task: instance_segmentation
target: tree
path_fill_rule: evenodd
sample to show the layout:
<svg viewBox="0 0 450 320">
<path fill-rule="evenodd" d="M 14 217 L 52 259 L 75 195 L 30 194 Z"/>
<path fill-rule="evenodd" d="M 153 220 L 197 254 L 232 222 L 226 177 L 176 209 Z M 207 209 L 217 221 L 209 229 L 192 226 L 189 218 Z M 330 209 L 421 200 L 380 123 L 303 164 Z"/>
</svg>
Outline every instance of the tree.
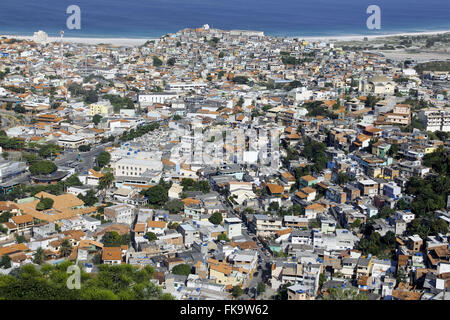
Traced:
<svg viewBox="0 0 450 320">
<path fill-rule="evenodd" d="M 208 220 L 212 223 L 216 225 L 219 225 L 222 221 L 222 214 L 220 212 L 216 212 L 211 215 L 211 216 Z"/>
<path fill-rule="evenodd" d="M 234 286 L 231 291 L 232 295 L 234 298 L 238 298 L 240 296 L 244 294 L 244 290 L 239 286 Z"/>
<path fill-rule="evenodd" d="M 105 189 L 109 188 L 112 183 L 114 180 L 115 179 L 113 173 L 109 172 L 107 172 L 99 179 L 99 183 L 98 188 L 102 190 Z"/>
<path fill-rule="evenodd" d="M 102 151 L 97 158 L 97 162 L 98 164 L 101 168 L 104 167 L 109 164 L 111 157 L 110 153 L 105 151 Z"/>
<path fill-rule="evenodd" d="M 92 104 L 93 103 L 98 102 L 98 97 L 97 93 L 93 90 L 90 90 L 85 93 L 84 102 L 88 104 Z"/>
<path fill-rule="evenodd" d="M 35 176 L 36 175 L 47 175 L 52 173 L 56 171 L 57 170 L 57 166 L 51 161 L 46 160 L 36 161 L 33 165 L 32 164 L 29 168 L 30 173 Z"/>
<path fill-rule="evenodd" d="M 350 179 L 349 175 L 348 174 L 344 172 L 339 172 L 341 173 L 338 173 L 337 179 L 337 183 L 340 185 L 346 184 Z"/>
<path fill-rule="evenodd" d="M 403 267 L 399 267 L 397 271 L 396 279 L 397 281 L 397 286 L 399 283 L 403 283 L 406 284 L 407 282 L 407 274 Z"/>
<path fill-rule="evenodd" d="M 53 157 L 57 155 L 61 150 L 61 147 L 55 144 L 49 143 L 51 144 L 46 144 L 39 147 L 39 156 L 43 157 L 44 158 Z"/>
<path fill-rule="evenodd" d="M 173 268 L 171 272 L 174 274 L 181 275 L 183 275 L 188 276 L 190 273 L 191 275 L 191 266 L 187 264 L 180 264 L 173 267 Z"/>
<path fill-rule="evenodd" d="M 222 241 L 230 242 L 230 240 L 227 236 L 227 235 L 222 233 L 217 236 L 217 240 Z"/>
<path fill-rule="evenodd" d="M 279 203 L 277 202 L 271 202 L 269 205 L 268 210 L 271 211 L 278 211 L 280 207 L 279 208 Z"/>
<path fill-rule="evenodd" d="M 257 294 L 259 295 L 265 292 L 266 288 L 265 284 L 263 282 L 259 282 L 257 286 Z"/>
<path fill-rule="evenodd" d="M 45 258 L 45 254 L 43 249 L 41 248 L 43 247 L 39 247 L 36 251 L 33 256 L 34 257 L 33 262 L 40 265 L 44 262 Z"/>
<path fill-rule="evenodd" d="M 387 218 L 395 213 L 395 210 L 390 208 L 391 207 L 385 206 L 380 210 L 379 215 L 379 217 L 382 218 L 386 219 Z"/>
<path fill-rule="evenodd" d="M 118 232 L 114 231 L 110 231 L 112 232 L 106 232 L 103 236 L 101 241 L 104 245 L 106 247 L 118 247 L 122 245 L 127 245 L 129 244 L 131 240 L 131 236 L 128 232 L 128 234 L 120 235 Z"/>
<path fill-rule="evenodd" d="M 26 238 L 22 235 L 17 235 L 16 233 L 16 237 L 15 235 L 17 243 L 24 243 L 26 242 Z"/>
<path fill-rule="evenodd" d="M 36 210 L 40 211 L 47 210 L 51 208 L 52 208 L 53 204 L 54 204 L 54 200 L 50 198 L 41 198 L 41 199 L 36 206 Z"/>
<path fill-rule="evenodd" d="M 1 214 L 0 215 L 0 223 L 4 223 L 9 221 L 9 219 L 14 215 L 9 211 L 5 211 Z"/>
<path fill-rule="evenodd" d="M 184 204 L 181 200 L 177 199 L 175 199 L 168 202 L 164 205 L 164 209 L 169 211 L 172 215 L 173 214 L 182 212 L 184 208 Z"/>
<path fill-rule="evenodd" d="M 175 300 L 174 296 L 173 296 L 169 293 L 164 293 L 160 295 L 159 300 Z"/>
<path fill-rule="evenodd" d="M 172 57 L 168 59 L 167 64 L 169 66 L 173 66 L 175 64 L 176 60 L 174 57 Z"/>
<path fill-rule="evenodd" d="M 74 174 L 67 178 L 64 182 L 65 182 L 65 186 L 69 187 L 74 186 L 81 186 L 83 185 L 79 178 L 77 174 Z"/>
<path fill-rule="evenodd" d="M 292 283 L 288 282 L 280 286 L 275 297 L 276 300 L 287 300 L 288 298 L 287 288 L 293 285 Z"/>
<path fill-rule="evenodd" d="M 147 232 L 145 235 L 145 239 L 146 237 L 149 241 L 153 241 L 158 239 L 155 233 L 151 232 Z"/>
<path fill-rule="evenodd" d="M 369 94 L 366 99 L 365 101 L 365 105 L 367 108 L 371 108 L 372 109 L 375 105 L 377 101 L 377 98 L 376 97 Z"/>
<path fill-rule="evenodd" d="M 65 261 L 60 264 L 56 265 L 45 264 L 38 268 L 30 264 L 22 266 L 17 272 L 10 273 L 9 275 L 0 275 L 0 300 L 37 300 L 41 299 L 48 300 L 136 300 L 171 299 L 170 295 L 164 295 L 160 287 L 151 281 L 154 275 L 155 271 L 151 266 L 140 268 L 129 265 L 109 265 L 103 264 L 98 266 L 98 272 L 94 275 L 81 271 L 80 290 L 72 290 L 68 288 L 66 284 L 70 274 L 66 272 L 67 268 L 74 264 L 69 261 Z"/>
<path fill-rule="evenodd" d="M 66 239 L 62 241 L 61 245 L 60 252 L 63 257 L 69 256 L 71 254 L 72 250 L 72 246 L 68 239 Z"/>
<path fill-rule="evenodd" d="M 153 56 L 153 66 L 158 67 L 160 67 L 163 63 L 157 56 Z"/>
<path fill-rule="evenodd" d="M 80 145 L 78 148 L 79 151 L 82 152 L 87 152 L 91 150 L 91 145 Z"/>
<path fill-rule="evenodd" d="M 84 205 L 88 206 L 92 206 L 98 202 L 98 199 L 94 190 L 91 189 L 87 191 L 85 195 L 84 196 L 81 192 L 77 197 L 80 199 L 84 202 Z"/>
<path fill-rule="evenodd" d="M 351 225 L 351 226 L 352 229 L 356 229 L 360 227 L 361 223 L 361 220 L 360 219 L 356 219 Z"/>
<path fill-rule="evenodd" d="M 98 114 L 95 114 L 93 117 L 93 123 L 96 125 L 98 125 L 100 122 L 102 118 L 102 116 Z"/>
<path fill-rule="evenodd" d="M 327 281 L 327 276 L 326 278 L 325 274 L 321 273 L 319 276 L 319 285 L 321 288 L 326 281 Z"/>
<path fill-rule="evenodd" d="M 169 198 L 168 197 L 168 193 L 166 189 L 162 186 L 160 185 L 156 185 L 143 191 L 140 193 L 147 197 L 148 202 L 152 205 L 161 206 L 167 202 Z"/>
<path fill-rule="evenodd" d="M 7 255 L 5 255 L 7 254 L 3 255 L 0 261 L 0 267 L 5 268 L 3 269 L 7 269 L 11 268 L 11 258 Z"/>
<path fill-rule="evenodd" d="M 237 76 L 233 77 L 232 81 L 237 84 L 247 84 L 248 82 L 248 78 L 245 76 Z"/>
</svg>

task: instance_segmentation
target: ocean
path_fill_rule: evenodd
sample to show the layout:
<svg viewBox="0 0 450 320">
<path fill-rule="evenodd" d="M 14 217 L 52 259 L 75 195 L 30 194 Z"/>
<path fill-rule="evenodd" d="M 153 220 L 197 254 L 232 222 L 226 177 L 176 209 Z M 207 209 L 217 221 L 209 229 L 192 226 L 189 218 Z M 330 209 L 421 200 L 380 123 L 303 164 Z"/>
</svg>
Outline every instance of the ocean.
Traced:
<svg viewBox="0 0 450 320">
<path fill-rule="evenodd" d="M 64 30 L 65 37 L 118 38 L 154 38 L 186 28 L 200 27 L 207 23 L 210 27 L 227 30 L 240 29 L 264 31 L 266 35 L 295 37 L 390 34 L 394 33 L 450 30 L 450 1 L 445 0 L 304 0 L 128 0 L 4 0 L 0 2 L 0 34 L 19 35 L 32 35 L 34 31 L 43 30 L 50 36 L 58 36 L 60 30 Z M 369 14 L 365 13 L 369 5 L 378 5 L 381 10 L 381 29 L 369 30 L 365 24 Z M 70 5 L 78 5 L 81 11 L 80 30 L 71 30 L 67 29 L 66 20 L 70 15 L 66 11 Z"/>
</svg>

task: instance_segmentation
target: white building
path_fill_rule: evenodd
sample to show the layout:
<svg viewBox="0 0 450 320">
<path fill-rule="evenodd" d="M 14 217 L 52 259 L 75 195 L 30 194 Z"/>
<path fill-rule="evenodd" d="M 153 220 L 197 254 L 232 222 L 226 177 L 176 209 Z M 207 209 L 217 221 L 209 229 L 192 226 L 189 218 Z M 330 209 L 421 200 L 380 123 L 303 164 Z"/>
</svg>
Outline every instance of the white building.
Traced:
<svg viewBox="0 0 450 320">
<path fill-rule="evenodd" d="M 225 230 L 226 230 L 228 238 L 232 239 L 232 238 L 241 236 L 242 234 L 241 225 L 242 221 L 238 218 L 225 218 L 224 221 Z"/>
<path fill-rule="evenodd" d="M 39 44 L 44 44 L 44 45 L 48 43 L 48 37 L 47 33 L 41 30 L 40 30 L 36 32 L 35 31 L 33 37 L 33 41 Z"/>
<path fill-rule="evenodd" d="M 157 160 L 146 160 L 129 158 L 125 158 L 118 161 L 112 165 L 114 172 L 114 176 L 133 176 L 135 177 L 142 176 L 142 174 L 148 170 L 151 171 L 162 171 L 163 165 L 161 161 Z"/>
<path fill-rule="evenodd" d="M 142 94 L 138 94 L 138 103 L 142 106 L 146 106 L 151 105 L 155 103 L 159 103 L 163 104 L 167 101 L 169 100 L 178 98 L 178 94 L 175 92 L 156 92 L 154 93 Z"/>
<path fill-rule="evenodd" d="M 422 122 L 425 127 L 425 131 L 432 131 L 430 132 L 439 131 L 450 132 L 450 108 L 430 108 L 426 109 L 420 110 L 418 114 L 419 118 Z"/>
</svg>

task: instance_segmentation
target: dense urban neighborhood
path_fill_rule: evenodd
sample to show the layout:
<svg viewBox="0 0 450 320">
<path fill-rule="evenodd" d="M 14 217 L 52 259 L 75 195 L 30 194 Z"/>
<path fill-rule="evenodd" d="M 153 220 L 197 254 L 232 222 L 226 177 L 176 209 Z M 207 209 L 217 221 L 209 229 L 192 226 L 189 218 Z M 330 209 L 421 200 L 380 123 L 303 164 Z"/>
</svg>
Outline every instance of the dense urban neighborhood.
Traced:
<svg viewBox="0 0 450 320">
<path fill-rule="evenodd" d="M 259 31 L 213 29 L 206 25 L 200 28 L 181 30 L 138 46 L 96 45 L 49 40 L 45 31 L 36 32 L 32 40 L 0 37 L 0 299 L 61 299 L 288 300 L 450 300 L 450 101 L 450 60 L 418 61 L 401 57 L 389 57 L 385 52 L 400 49 L 449 50 L 450 34 L 397 37 L 395 44 L 342 43 L 267 36 Z M 80 269 L 79 288 L 69 287 L 75 267 Z"/>
</svg>

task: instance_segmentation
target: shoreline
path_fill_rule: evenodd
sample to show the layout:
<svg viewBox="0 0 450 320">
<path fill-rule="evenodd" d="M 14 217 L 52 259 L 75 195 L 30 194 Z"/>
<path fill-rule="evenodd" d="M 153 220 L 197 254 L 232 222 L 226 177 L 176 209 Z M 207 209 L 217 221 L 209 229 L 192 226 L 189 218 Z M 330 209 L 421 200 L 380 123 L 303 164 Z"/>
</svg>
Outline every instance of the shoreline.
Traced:
<svg viewBox="0 0 450 320">
<path fill-rule="evenodd" d="M 373 35 L 365 35 L 361 34 L 349 35 L 319 36 L 288 36 L 283 38 L 289 39 L 293 39 L 295 38 L 312 41 L 336 42 L 355 41 L 364 41 L 364 39 L 371 40 L 381 39 L 393 37 L 406 36 L 421 36 L 442 34 L 450 32 L 450 30 L 438 30 L 434 31 L 392 33 Z M 70 43 L 76 43 L 92 45 L 105 44 L 120 46 L 139 46 L 150 40 L 156 40 L 161 39 L 156 37 L 142 38 L 112 38 L 98 37 L 100 38 L 92 37 L 63 37 L 63 42 Z M 1 37 L 13 38 L 23 40 L 32 40 L 34 36 L 14 35 L 0 34 Z M 48 42 L 60 42 L 60 37 L 48 36 Z M 272 36 L 277 38 L 283 36 Z"/>
</svg>

